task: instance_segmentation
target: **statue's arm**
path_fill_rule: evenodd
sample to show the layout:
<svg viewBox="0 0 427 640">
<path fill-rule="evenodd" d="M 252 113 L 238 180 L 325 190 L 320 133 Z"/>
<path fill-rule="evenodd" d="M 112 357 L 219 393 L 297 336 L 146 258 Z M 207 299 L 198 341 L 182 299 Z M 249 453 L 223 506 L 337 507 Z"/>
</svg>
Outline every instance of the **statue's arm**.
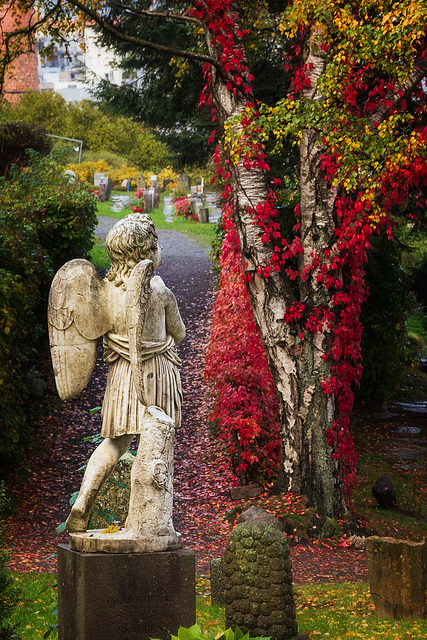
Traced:
<svg viewBox="0 0 427 640">
<path fill-rule="evenodd" d="M 186 332 L 185 326 L 179 311 L 175 296 L 168 288 L 167 290 L 167 302 L 165 306 L 165 310 L 166 332 L 173 337 L 176 343 L 181 342 L 185 338 Z"/>
</svg>

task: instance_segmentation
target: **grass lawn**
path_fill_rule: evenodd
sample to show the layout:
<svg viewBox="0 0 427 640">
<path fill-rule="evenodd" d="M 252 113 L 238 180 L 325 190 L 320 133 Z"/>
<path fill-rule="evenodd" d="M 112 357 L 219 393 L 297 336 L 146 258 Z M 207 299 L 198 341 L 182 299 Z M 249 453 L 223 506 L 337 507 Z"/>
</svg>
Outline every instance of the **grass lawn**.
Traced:
<svg viewBox="0 0 427 640">
<path fill-rule="evenodd" d="M 346 583 L 320 585 L 298 585 L 295 589 L 298 629 L 309 634 L 311 639 L 322 638 L 330 638 L 336 640 L 410 640 L 427 637 L 427 619 L 402 621 L 376 618 L 367 583 Z M 17 632 L 24 640 L 41 639 L 51 625 L 56 623 L 56 616 L 51 614 L 56 605 L 55 575 L 30 573 L 25 574 L 13 573 L 14 578 L 22 591 L 20 603 L 13 619 L 17 627 Z M 224 608 L 210 606 L 209 583 L 208 578 L 197 578 L 197 622 L 206 636 L 224 627 Z M 49 637 L 54 638 L 58 635 L 55 629 Z"/>
</svg>

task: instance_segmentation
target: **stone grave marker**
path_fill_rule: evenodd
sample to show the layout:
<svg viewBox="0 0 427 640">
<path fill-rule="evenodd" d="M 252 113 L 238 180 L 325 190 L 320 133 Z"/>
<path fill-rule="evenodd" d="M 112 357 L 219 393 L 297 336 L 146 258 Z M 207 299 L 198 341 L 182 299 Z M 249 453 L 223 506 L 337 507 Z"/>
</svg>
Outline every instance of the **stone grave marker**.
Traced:
<svg viewBox="0 0 427 640">
<path fill-rule="evenodd" d="M 224 594 L 225 588 L 225 580 L 223 566 L 223 557 L 211 559 L 210 566 L 211 599 L 211 606 L 225 606 Z"/>
<path fill-rule="evenodd" d="M 100 202 L 104 202 L 105 200 L 106 186 L 105 182 L 100 182 L 99 186 L 98 187 L 98 201 Z"/>
<path fill-rule="evenodd" d="M 146 183 L 143 175 L 140 173 L 137 178 L 137 190 L 140 191 L 142 190 L 143 192 L 146 188 Z"/>
<path fill-rule="evenodd" d="M 94 173 L 94 185 L 95 187 L 99 187 L 101 179 L 103 178 L 107 178 L 107 174 L 105 173 Z"/>
<path fill-rule="evenodd" d="M 106 184 L 105 201 L 109 201 L 111 195 L 113 184 L 112 178 L 111 180 L 109 177 Z"/>
<path fill-rule="evenodd" d="M 201 223 L 209 223 L 209 209 L 206 207 L 200 207 L 198 216 Z"/>
<path fill-rule="evenodd" d="M 272 636 L 278 640 L 288 640 L 306 637 L 305 634 L 298 634 L 294 599 L 289 545 L 285 535 L 276 528 L 259 521 L 241 523 L 233 531 L 227 543 L 223 559 L 223 564 L 225 579 L 225 626 L 234 628 L 238 625 L 242 631 L 249 632 L 251 636 Z"/>
<path fill-rule="evenodd" d="M 191 181 L 189 176 L 185 173 L 182 173 L 178 178 L 177 184 L 178 186 L 178 190 L 180 191 L 184 191 L 188 192 L 190 188 L 191 184 Z"/>
<path fill-rule="evenodd" d="M 388 617 L 400 619 L 423 617 L 427 616 L 426 599 L 427 575 L 427 541 L 415 542 L 407 540 L 399 540 L 389 537 L 372 536 L 366 539 L 366 546 L 369 580 L 372 599 L 374 603 L 376 614 L 381 617 Z"/>
</svg>

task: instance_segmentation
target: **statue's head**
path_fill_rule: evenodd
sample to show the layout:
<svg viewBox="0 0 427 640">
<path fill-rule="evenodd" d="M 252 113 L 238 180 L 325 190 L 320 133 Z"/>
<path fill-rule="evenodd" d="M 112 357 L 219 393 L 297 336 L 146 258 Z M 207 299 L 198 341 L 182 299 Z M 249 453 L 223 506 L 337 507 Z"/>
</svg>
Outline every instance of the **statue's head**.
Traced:
<svg viewBox="0 0 427 640">
<path fill-rule="evenodd" d="M 137 213 L 134 213 L 127 216 L 115 224 L 110 230 L 106 238 L 105 244 L 107 252 L 112 262 L 112 266 L 106 276 L 109 280 L 113 281 L 116 286 L 122 285 L 124 281 L 130 274 L 132 270 L 141 260 L 148 259 L 155 261 L 155 267 L 160 266 L 157 260 L 158 248 L 158 239 L 154 224 L 149 215 Z"/>
</svg>

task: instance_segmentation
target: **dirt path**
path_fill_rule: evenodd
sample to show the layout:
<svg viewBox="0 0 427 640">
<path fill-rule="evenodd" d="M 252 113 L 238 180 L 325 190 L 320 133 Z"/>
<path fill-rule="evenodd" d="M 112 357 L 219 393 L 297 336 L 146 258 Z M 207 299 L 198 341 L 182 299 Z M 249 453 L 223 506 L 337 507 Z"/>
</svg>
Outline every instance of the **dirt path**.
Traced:
<svg viewBox="0 0 427 640">
<path fill-rule="evenodd" d="M 164 261 L 159 273 L 176 295 L 187 329 L 187 338 L 178 348 L 183 364 L 181 372 L 184 392 L 183 423 L 176 437 L 174 492 L 174 518 L 176 530 L 182 533 L 184 547 L 195 550 L 197 572 L 208 574 L 210 559 L 221 555 L 231 529 L 223 514 L 234 505 L 229 496 L 228 488 L 232 480 L 225 452 L 217 442 L 211 440 L 207 423 L 207 408 L 203 378 L 204 355 L 207 345 L 210 314 L 214 296 L 210 261 L 204 249 L 178 232 L 159 230 L 159 239 L 164 248 Z M 40 408 L 43 413 L 35 425 L 33 446 L 28 460 L 29 480 L 15 491 L 21 504 L 18 513 L 6 523 L 11 559 L 10 568 L 22 571 L 38 571 L 55 570 L 57 559 L 53 556 L 58 542 L 66 542 L 67 535 L 56 536 L 55 528 L 68 514 L 68 497 L 78 489 L 82 474 L 80 468 L 94 446 L 83 439 L 100 431 L 100 415 L 90 415 L 90 409 L 101 404 L 105 385 L 106 368 L 100 356 L 92 379 L 86 390 L 73 402 L 63 403 L 57 398 L 48 359 L 44 363 L 44 373 L 48 381 L 48 391 Z M 366 565 L 363 552 L 320 547 L 293 547 L 292 554 L 295 582 L 323 582 L 366 579 Z M 105 234 L 115 219 L 102 219 L 98 234 Z"/>
</svg>

